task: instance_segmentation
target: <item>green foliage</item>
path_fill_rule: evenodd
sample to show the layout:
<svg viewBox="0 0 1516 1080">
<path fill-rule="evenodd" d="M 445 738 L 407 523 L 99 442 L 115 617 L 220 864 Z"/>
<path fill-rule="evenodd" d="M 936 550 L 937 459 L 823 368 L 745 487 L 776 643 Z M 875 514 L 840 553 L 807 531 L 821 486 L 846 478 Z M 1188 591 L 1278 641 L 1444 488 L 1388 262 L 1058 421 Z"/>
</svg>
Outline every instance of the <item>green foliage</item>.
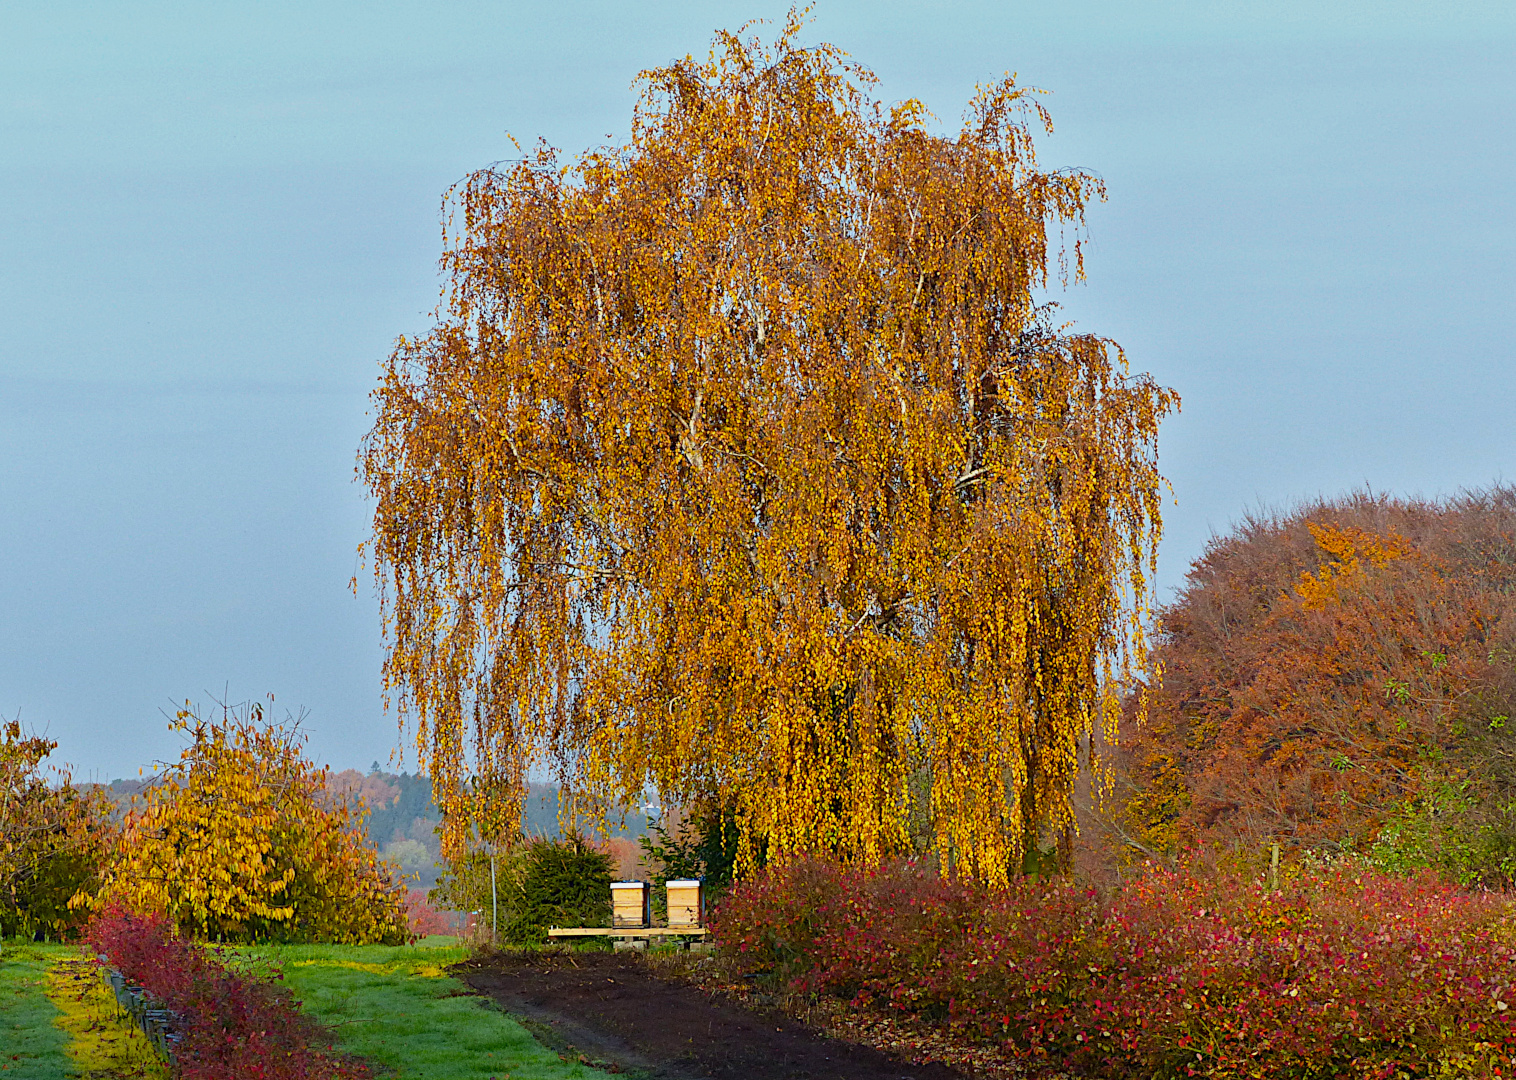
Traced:
<svg viewBox="0 0 1516 1080">
<path fill-rule="evenodd" d="M 501 892 L 500 940 L 517 946 L 544 943 L 548 927 L 608 926 L 610 922 L 610 889 L 612 865 L 610 857 L 590 846 L 581 836 L 574 835 L 561 840 L 534 839 L 521 851 Z"/>
<path fill-rule="evenodd" d="M 432 904 L 454 910 L 480 913 L 480 925 L 488 929 L 498 899 L 498 940 L 503 944 L 531 946 L 545 943 L 548 927 L 609 926 L 612 860 L 576 834 L 564 839 L 540 837 L 520 841 L 494 856 L 494 890 L 491 881 L 491 854 L 484 846 L 476 846 L 451 862 L 427 897 Z"/>
<path fill-rule="evenodd" d="M 1473 780 L 1443 780 L 1426 785 L 1421 794 L 1405 801 L 1393 811 L 1367 854 L 1377 868 L 1390 873 L 1413 873 L 1430 868 L 1446 879 L 1465 886 L 1503 887 L 1516 880 L 1516 802 L 1478 798 L 1478 787 Z"/>
<path fill-rule="evenodd" d="M 663 887 L 669 880 L 702 879 L 707 903 L 719 897 L 733 883 L 741 837 L 736 819 L 730 812 L 710 811 L 686 822 L 671 833 L 661 821 L 650 821 L 648 834 L 638 838 L 648 864 L 661 866 L 653 875 L 653 903 L 655 916 L 666 915 L 666 895 Z M 758 866 L 764 863 L 760 853 Z"/>
</svg>

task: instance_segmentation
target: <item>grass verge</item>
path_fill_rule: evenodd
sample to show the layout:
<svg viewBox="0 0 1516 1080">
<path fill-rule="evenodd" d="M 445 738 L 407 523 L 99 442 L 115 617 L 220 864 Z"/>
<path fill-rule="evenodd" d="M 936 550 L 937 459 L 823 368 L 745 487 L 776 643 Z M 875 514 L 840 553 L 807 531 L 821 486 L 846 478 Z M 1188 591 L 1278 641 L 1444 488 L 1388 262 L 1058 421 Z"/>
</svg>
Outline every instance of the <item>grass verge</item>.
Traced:
<svg viewBox="0 0 1516 1080">
<path fill-rule="evenodd" d="M 67 1034 L 54 1023 L 60 1012 L 47 997 L 46 974 L 56 959 L 77 955 L 77 949 L 71 946 L 5 942 L 0 957 L 0 1077 L 4 1080 L 59 1080 L 68 1075 Z"/>
<path fill-rule="evenodd" d="M 449 938 L 428 938 L 413 946 L 272 946 L 237 950 L 255 966 L 276 965 L 309 1016 L 335 1029 L 341 1050 L 368 1058 L 402 1080 L 603 1080 L 605 1073 L 568 1061 L 534 1039 L 522 1026 L 447 974 L 444 968 L 466 957 L 468 951 Z"/>
<path fill-rule="evenodd" d="M 70 947 L 65 955 L 57 956 L 46 974 L 47 996 L 60 1013 L 53 1022 L 69 1036 L 67 1051 L 72 1075 L 97 1080 L 168 1080 L 169 1070 L 140 1029 L 121 1015 L 112 992 L 103 983 L 99 966 L 79 953 L 78 947 Z"/>
<path fill-rule="evenodd" d="M 114 997 L 100 979 L 98 968 L 82 956 L 77 945 L 6 943 L 0 958 L 0 1080 L 59 1080 L 82 1077 L 92 1080 L 167 1080 L 168 1072 L 138 1028 L 118 1018 Z"/>
</svg>

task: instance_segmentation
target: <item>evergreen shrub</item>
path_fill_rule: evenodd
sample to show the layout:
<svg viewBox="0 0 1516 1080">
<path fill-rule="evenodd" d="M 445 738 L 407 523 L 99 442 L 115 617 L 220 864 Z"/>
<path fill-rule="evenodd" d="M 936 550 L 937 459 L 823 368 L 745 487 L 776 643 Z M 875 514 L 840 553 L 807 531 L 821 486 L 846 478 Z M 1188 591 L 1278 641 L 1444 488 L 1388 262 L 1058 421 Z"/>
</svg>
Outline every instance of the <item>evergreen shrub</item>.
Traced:
<svg viewBox="0 0 1516 1080">
<path fill-rule="evenodd" d="M 577 835 L 558 840 L 537 838 L 524 845 L 501 892 L 500 939 L 512 945 L 534 945 L 546 942 L 549 927 L 610 926 L 610 888 L 612 863 L 609 856 L 590 845 L 585 839 Z"/>
</svg>

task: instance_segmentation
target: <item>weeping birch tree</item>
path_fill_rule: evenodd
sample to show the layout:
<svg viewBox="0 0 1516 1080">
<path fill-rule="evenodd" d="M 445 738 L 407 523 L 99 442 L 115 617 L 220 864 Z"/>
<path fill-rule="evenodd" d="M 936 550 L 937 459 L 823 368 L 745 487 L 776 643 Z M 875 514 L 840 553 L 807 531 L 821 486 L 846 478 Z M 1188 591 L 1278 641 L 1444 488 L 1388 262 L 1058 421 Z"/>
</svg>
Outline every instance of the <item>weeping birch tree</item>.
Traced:
<svg viewBox="0 0 1516 1080">
<path fill-rule="evenodd" d="M 1118 693 L 1144 661 L 1143 625 L 1161 524 L 1156 429 L 1178 398 L 1128 367 L 1114 342 L 1061 328 L 1035 294 L 1052 279 L 1082 278 L 1079 228 L 1102 183 L 1087 172 L 1038 170 L 1032 135 L 1052 127 L 1035 98 L 1009 80 L 980 88 L 955 135 L 932 134 L 921 103 L 879 104 L 872 76 L 832 47 L 800 48 L 794 16 L 774 43 L 723 32 L 709 55 L 643 73 L 629 142 L 563 162 L 550 148 L 470 176 L 449 194 L 441 302 L 429 333 L 400 339 L 384 368 L 359 471 L 376 501 L 371 555 L 386 619 L 385 685 L 412 734 L 445 816 L 444 850 L 460 852 L 471 828 L 509 835 L 530 770 L 556 769 L 576 813 L 595 819 L 647 793 L 736 818 L 746 863 L 815 851 L 868 862 L 904 849 L 912 798 L 921 800 L 945 866 L 987 882 L 1004 882 L 1030 844 L 1072 826 L 1071 786 L 1095 731 L 1114 743 Z"/>
</svg>

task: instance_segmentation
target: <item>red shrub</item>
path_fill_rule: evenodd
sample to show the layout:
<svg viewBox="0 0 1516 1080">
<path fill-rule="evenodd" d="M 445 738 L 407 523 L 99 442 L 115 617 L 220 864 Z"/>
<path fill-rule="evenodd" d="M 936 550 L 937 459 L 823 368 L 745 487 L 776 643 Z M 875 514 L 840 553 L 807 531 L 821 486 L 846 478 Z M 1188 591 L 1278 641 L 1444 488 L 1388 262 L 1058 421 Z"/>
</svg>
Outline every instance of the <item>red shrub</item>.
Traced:
<svg viewBox="0 0 1516 1080">
<path fill-rule="evenodd" d="M 333 1078 L 368 1078 L 371 1074 L 365 1064 L 334 1052 L 326 1030 L 300 1014 L 296 1004 L 272 982 L 225 969 L 201 946 L 173 935 L 167 919 L 160 915 L 140 915 L 115 905 L 99 913 L 88 928 L 87 941 L 129 980 L 178 1014 L 182 1039 L 174 1054 L 182 1080 L 311 1080 Z"/>
<path fill-rule="evenodd" d="M 997 1042 L 1022 1059 L 1093 1076 L 1321 1077 L 1510 1076 L 1516 1040 L 1516 961 L 1508 900 L 1437 884 L 1339 868 L 1301 877 L 1276 891 L 1232 872 L 1148 871 L 1110 899 L 1068 883 L 1019 882 L 1004 891 L 983 891 L 900 864 L 868 873 L 819 862 L 793 862 L 732 889 L 712 917 L 717 938 L 755 970 L 772 970 L 795 990 L 832 993 L 946 1024 L 974 1040 Z"/>
<path fill-rule="evenodd" d="M 409 926 L 409 933 L 415 937 L 424 937 L 430 935 L 448 935 L 456 932 L 449 914 L 432 906 L 427 900 L 427 890 L 412 887 L 408 892 L 408 899 L 405 904 Z"/>
</svg>

